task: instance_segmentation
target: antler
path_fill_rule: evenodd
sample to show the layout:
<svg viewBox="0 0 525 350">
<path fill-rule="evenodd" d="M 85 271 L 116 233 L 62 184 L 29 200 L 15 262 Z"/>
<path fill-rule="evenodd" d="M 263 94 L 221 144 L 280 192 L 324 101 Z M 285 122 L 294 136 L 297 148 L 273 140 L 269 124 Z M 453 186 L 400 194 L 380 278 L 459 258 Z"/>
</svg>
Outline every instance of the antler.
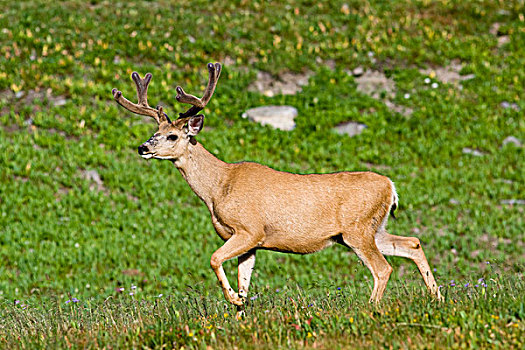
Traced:
<svg viewBox="0 0 525 350">
<path fill-rule="evenodd" d="M 219 78 L 221 71 L 221 64 L 217 63 L 210 63 L 207 65 L 209 72 L 209 81 L 202 98 L 198 98 L 190 94 L 185 93 L 182 87 L 178 86 L 176 88 L 177 94 L 176 98 L 179 102 L 194 105 L 185 112 L 179 114 L 179 119 L 187 118 L 195 115 L 205 107 L 211 98 L 213 94 Z"/>
<path fill-rule="evenodd" d="M 147 98 L 147 89 L 152 77 L 152 73 L 147 73 L 142 80 L 137 72 L 133 72 L 131 76 L 137 87 L 138 104 L 133 103 L 122 96 L 122 92 L 115 89 L 112 90 L 116 102 L 131 112 L 138 114 L 152 117 L 159 124 L 168 117 L 164 113 L 161 106 L 157 106 L 157 108 L 153 108 L 148 105 Z"/>
</svg>

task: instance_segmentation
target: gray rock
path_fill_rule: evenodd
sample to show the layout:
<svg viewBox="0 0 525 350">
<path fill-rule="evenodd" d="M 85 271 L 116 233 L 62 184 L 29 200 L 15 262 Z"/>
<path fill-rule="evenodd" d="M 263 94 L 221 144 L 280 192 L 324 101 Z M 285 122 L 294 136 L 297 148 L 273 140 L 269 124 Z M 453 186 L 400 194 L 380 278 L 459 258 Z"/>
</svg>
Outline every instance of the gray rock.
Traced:
<svg viewBox="0 0 525 350">
<path fill-rule="evenodd" d="M 501 26 L 501 24 L 497 22 L 493 23 L 489 30 L 489 33 L 495 36 L 497 36 L 500 28 Z"/>
<path fill-rule="evenodd" d="M 263 106 L 250 109 L 243 113 L 242 117 L 261 124 L 262 125 L 268 125 L 281 130 L 289 131 L 295 129 L 295 124 L 294 120 L 298 113 L 297 109 L 291 106 Z"/>
<path fill-rule="evenodd" d="M 395 112 L 399 113 L 405 116 L 409 116 L 412 115 L 413 111 L 413 109 L 409 107 L 398 105 L 388 100 L 385 100 L 384 102 L 387 107 L 391 110 Z"/>
<path fill-rule="evenodd" d="M 367 127 L 365 124 L 362 124 L 357 122 L 349 121 L 350 122 L 345 122 L 338 125 L 334 128 L 335 131 L 340 134 L 345 134 L 351 137 L 358 135 Z"/>
<path fill-rule="evenodd" d="M 501 204 L 510 205 L 525 205 L 525 200 L 519 199 L 509 199 L 507 200 L 501 200 Z"/>
<path fill-rule="evenodd" d="M 248 87 L 248 91 L 257 92 L 261 93 L 266 96 L 271 97 L 281 94 L 284 95 L 294 95 L 301 91 L 303 86 L 307 85 L 309 79 L 313 73 L 309 71 L 296 74 L 288 72 L 282 73 L 278 77 L 274 77 L 269 73 L 261 71 L 257 73 L 257 79 Z"/>
<path fill-rule="evenodd" d="M 355 68 L 351 72 L 353 76 L 358 77 L 362 76 L 364 74 L 364 70 L 363 67 L 359 66 Z"/>
<path fill-rule="evenodd" d="M 460 75 L 460 71 L 464 68 L 460 61 L 454 59 L 449 66 L 443 67 L 439 67 L 423 69 L 419 70 L 421 74 L 428 75 L 434 74 L 436 79 L 444 83 L 457 85 L 460 86 L 459 82 L 470 80 L 476 77 L 475 74 Z"/>
<path fill-rule="evenodd" d="M 477 150 L 466 147 L 462 149 L 462 152 L 465 154 L 469 154 L 475 156 L 482 156 L 485 154 Z"/>
<path fill-rule="evenodd" d="M 99 174 L 96 170 L 85 170 L 82 174 L 82 175 L 86 180 L 91 181 L 98 185 L 98 186 L 102 186 L 103 184 L 103 182 Z"/>
<path fill-rule="evenodd" d="M 508 136 L 508 137 L 504 139 L 502 143 L 503 145 L 504 146 L 510 143 L 511 143 L 518 147 L 522 147 L 522 142 L 521 144 L 520 140 L 513 136 Z"/>
<path fill-rule="evenodd" d="M 381 96 L 384 91 L 386 99 L 395 97 L 395 83 L 392 79 L 388 78 L 385 74 L 379 71 L 365 71 L 364 74 L 356 78 L 355 80 L 357 84 L 357 90 L 366 94 L 378 100 Z"/>
<path fill-rule="evenodd" d="M 62 97 L 58 97 L 53 101 L 53 105 L 56 106 L 62 106 L 66 104 L 67 102 L 68 101 L 64 98 Z"/>
<path fill-rule="evenodd" d="M 497 38 L 498 44 L 497 46 L 499 47 L 506 44 L 510 43 L 510 37 L 507 35 L 502 35 L 504 36 L 500 36 Z"/>
</svg>

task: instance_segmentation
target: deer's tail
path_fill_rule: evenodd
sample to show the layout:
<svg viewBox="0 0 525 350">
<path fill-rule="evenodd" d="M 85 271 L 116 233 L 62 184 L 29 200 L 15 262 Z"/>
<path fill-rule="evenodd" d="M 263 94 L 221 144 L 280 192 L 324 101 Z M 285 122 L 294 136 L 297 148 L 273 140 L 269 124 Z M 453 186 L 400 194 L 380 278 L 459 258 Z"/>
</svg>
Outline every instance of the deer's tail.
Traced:
<svg viewBox="0 0 525 350">
<path fill-rule="evenodd" d="M 394 212 L 398 207 L 398 196 L 395 187 L 394 183 L 391 180 L 392 190 L 392 201 L 390 209 L 390 214 L 392 217 L 392 218 L 396 219 Z"/>
</svg>

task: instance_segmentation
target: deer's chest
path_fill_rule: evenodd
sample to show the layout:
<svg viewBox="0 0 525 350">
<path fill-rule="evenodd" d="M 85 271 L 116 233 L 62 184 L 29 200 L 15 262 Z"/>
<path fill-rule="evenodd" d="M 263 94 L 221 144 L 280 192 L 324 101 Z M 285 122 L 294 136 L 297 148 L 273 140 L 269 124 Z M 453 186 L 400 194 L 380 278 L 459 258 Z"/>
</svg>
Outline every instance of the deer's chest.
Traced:
<svg viewBox="0 0 525 350">
<path fill-rule="evenodd" d="M 225 241 L 232 237 L 233 233 L 234 235 L 234 230 L 230 227 L 221 222 L 213 212 L 212 213 L 212 222 L 215 229 L 215 230 L 219 236 L 220 237 Z"/>
</svg>

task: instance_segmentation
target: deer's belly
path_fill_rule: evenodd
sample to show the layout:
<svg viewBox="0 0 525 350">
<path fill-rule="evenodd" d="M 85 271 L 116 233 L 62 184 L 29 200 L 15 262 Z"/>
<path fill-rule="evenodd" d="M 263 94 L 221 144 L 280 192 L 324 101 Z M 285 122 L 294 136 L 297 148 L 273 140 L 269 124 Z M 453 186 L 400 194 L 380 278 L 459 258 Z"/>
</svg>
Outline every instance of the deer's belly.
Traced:
<svg viewBox="0 0 525 350">
<path fill-rule="evenodd" d="M 269 232 L 259 247 L 263 249 L 289 253 L 307 254 L 316 252 L 332 245 L 335 241 L 331 238 L 337 233 L 327 233 L 323 234 L 318 232 L 309 234 L 301 233 L 273 232 Z"/>
</svg>

